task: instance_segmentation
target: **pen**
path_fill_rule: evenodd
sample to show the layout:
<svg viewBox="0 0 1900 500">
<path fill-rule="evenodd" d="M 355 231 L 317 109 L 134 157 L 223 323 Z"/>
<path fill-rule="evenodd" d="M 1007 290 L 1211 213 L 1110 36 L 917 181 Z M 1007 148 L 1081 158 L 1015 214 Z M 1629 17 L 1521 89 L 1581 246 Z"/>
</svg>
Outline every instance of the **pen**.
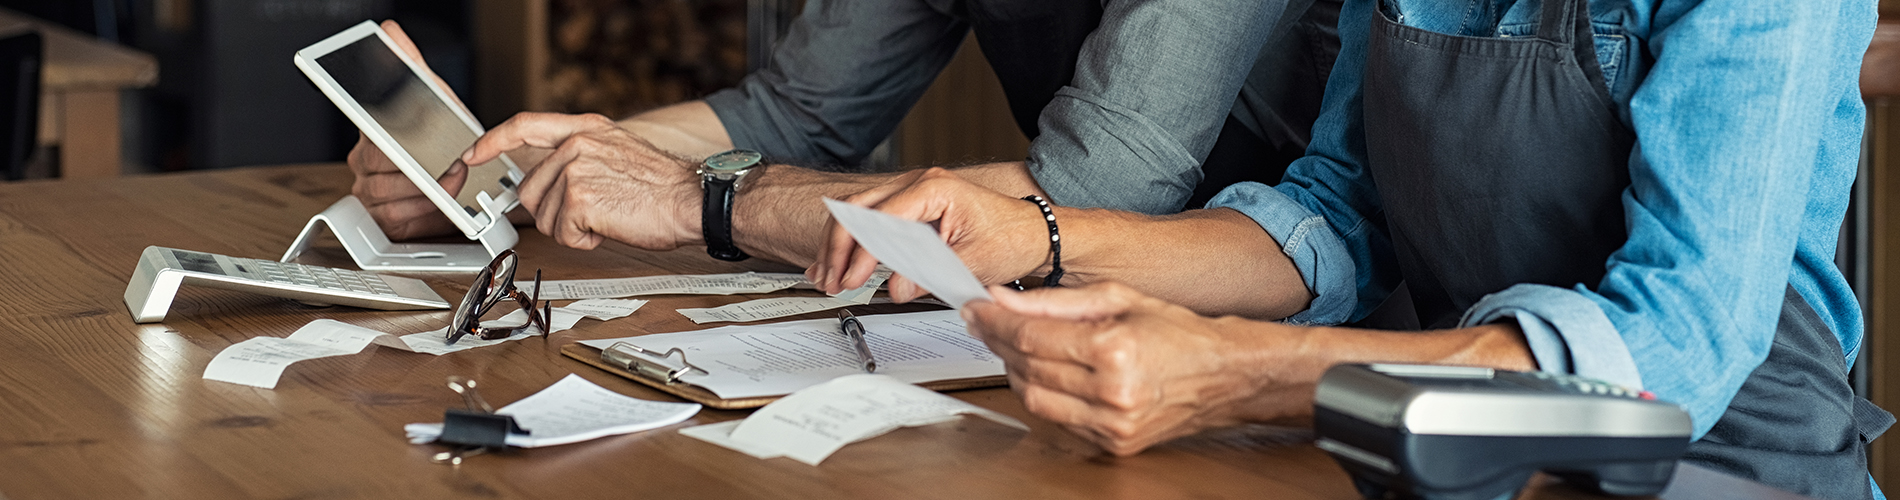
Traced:
<svg viewBox="0 0 1900 500">
<path fill-rule="evenodd" d="M 872 354 L 865 339 L 865 333 L 860 321 L 847 310 L 841 310 L 839 316 L 841 323 L 841 329 L 846 336 L 850 338 L 853 343 L 863 370 L 868 373 L 875 372 L 877 363 Z"/>
</svg>

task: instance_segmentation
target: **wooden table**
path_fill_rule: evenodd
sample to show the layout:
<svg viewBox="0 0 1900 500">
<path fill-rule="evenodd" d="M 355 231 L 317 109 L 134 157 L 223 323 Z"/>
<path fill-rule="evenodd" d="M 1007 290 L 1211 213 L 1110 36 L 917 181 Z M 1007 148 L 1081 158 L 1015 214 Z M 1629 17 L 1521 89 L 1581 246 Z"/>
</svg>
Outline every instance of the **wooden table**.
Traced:
<svg viewBox="0 0 1900 500">
<path fill-rule="evenodd" d="M 1117 458 L 1027 412 L 1007 389 L 961 391 L 953 396 L 1023 419 L 1034 428 L 1027 434 L 977 419 L 903 430 L 847 447 L 816 468 L 786 459 L 759 460 L 677 434 L 677 428 L 745 417 L 747 412 L 709 410 L 670 428 L 570 445 L 475 457 L 457 469 L 428 462 L 436 447 L 406 443 L 402 424 L 439 420 L 443 409 L 462 404 L 442 383 L 449 374 L 478 378 L 488 400 L 502 405 L 532 393 L 571 373 L 636 398 L 671 400 L 669 396 L 561 357 L 558 347 L 579 340 L 698 328 L 673 309 L 718 305 L 753 297 L 659 296 L 634 316 L 607 322 L 587 320 L 571 331 L 438 357 L 373 347 L 360 354 L 307 361 L 292 366 L 274 391 L 202 380 L 204 366 L 220 349 L 256 335 L 285 336 L 312 319 L 329 318 L 390 332 L 406 333 L 438 328 L 448 321 L 448 312 L 383 312 L 344 308 L 313 308 L 269 297 L 186 287 L 163 324 L 133 324 L 120 296 L 142 247 L 158 245 L 258 258 L 279 256 L 307 219 L 347 192 L 351 175 L 340 165 L 248 169 L 94 181 L 37 181 L 0 185 L 0 351 L 0 498 L 430 498 L 456 496 L 563 498 L 638 496 L 665 498 L 1220 498 L 1355 499 L 1348 477 L 1299 430 L 1263 427 L 1232 429 L 1170 442 L 1130 458 Z M 568 249 L 529 229 L 518 245 L 524 269 L 542 268 L 549 280 L 737 271 L 748 267 L 711 260 L 699 248 L 656 254 L 611 244 L 592 252 Z M 1684 467 L 1666 498 L 1798 498 L 1699 468 Z M 453 302 L 464 292 L 468 274 L 416 274 Z M 1580 492 L 1539 480 L 1528 499 L 1590 498 Z M 347 257 L 331 247 L 305 262 L 348 267 Z"/>
<path fill-rule="evenodd" d="M 121 90 L 150 87 L 158 81 L 158 65 L 154 56 L 10 10 L 0 9 L 0 37 L 36 30 L 42 35 L 46 54 L 42 74 L 42 98 L 39 142 L 43 145 L 60 144 L 60 174 L 66 178 L 118 177 L 121 172 L 122 129 L 120 120 Z"/>
</svg>

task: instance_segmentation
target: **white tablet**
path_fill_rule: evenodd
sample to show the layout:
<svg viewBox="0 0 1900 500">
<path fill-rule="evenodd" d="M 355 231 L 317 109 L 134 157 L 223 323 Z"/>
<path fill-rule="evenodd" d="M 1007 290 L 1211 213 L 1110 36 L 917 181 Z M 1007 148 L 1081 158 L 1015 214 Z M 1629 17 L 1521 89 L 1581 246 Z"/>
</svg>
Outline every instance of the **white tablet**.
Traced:
<svg viewBox="0 0 1900 500">
<path fill-rule="evenodd" d="M 374 22 L 366 21 L 296 52 L 294 62 L 380 150 L 407 175 L 464 234 L 473 240 L 493 223 L 508 224 L 504 214 L 519 203 L 514 187 L 522 180 L 522 172 L 505 155 L 493 162 L 469 167 L 465 183 L 444 186 L 442 179 L 449 166 L 485 131 L 479 123 L 424 74 L 420 66 L 395 46 L 387 34 Z"/>
</svg>

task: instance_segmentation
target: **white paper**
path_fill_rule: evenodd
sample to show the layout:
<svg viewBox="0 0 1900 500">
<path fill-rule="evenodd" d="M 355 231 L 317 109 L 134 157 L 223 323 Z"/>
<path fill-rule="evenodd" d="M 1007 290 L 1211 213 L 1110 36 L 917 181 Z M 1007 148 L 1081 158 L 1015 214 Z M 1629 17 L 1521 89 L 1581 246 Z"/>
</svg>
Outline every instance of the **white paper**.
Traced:
<svg viewBox="0 0 1900 500">
<path fill-rule="evenodd" d="M 832 297 L 848 302 L 859 304 L 868 304 L 876 293 L 892 275 L 892 271 L 885 269 L 880 266 L 879 270 L 875 271 L 864 284 L 857 288 L 832 295 Z"/>
<path fill-rule="evenodd" d="M 814 466 L 845 445 L 878 436 L 898 428 L 946 422 L 964 414 L 976 415 L 1026 432 L 1029 428 L 1017 419 L 910 384 L 888 375 L 860 374 L 841 377 L 797 392 L 766 406 L 739 423 L 728 422 L 684 429 L 680 433 L 761 458 L 784 456 Z"/>
<path fill-rule="evenodd" d="M 218 353 L 207 367 L 204 375 L 205 379 L 270 389 L 274 388 L 286 367 L 298 361 L 353 354 L 361 350 L 351 351 L 271 337 L 255 337 L 233 345 Z"/>
<path fill-rule="evenodd" d="M 858 244 L 891 269 L 909 279 L 956 308 L 973 299 L 989 299 L 988 292 L 956 255 L 942 240 L 938 233 L 927 224 L 903 219 L 866 208 L 827 198 L 824 202 L 836 221 L 856 238 Z"/>
<path fill-rule="evenodd" d="M 542 280 L 543 288 L 538 298 L 542 300 L 617 298 L 641 295 L 684 294 L 717 295 L 764 293 L 785 289 L 808 282 L 802 275 L 791 273 L 748 273 L 739 273 L 703 275 L 670 275 L 605 279 L 573 280 Z M 515 286 L 531 296 L 534 292 L 534 281 L 517 281 Z"/>
<path fill-rule="evenodd" d="M 566 310 L 604 321 L 624 317 L 632 314 L 645 305 L 648 301 L 633 299 L 589 299 L 575 302 L 560 308 Z"/>
<path fill-rule="evenodd" d="M 702 387 L 726 399 L 783 395 L 842 376 L 863 373 L 851 341 L 840 331 L 837 319 L 819 319 L 759 325 L 737 325 L 704 330 L 613 339 L 588 340 L 580 343 L 603 350 L 622 340 L 659 353 L 680 347 L 689 362 L 708 371 L 705 375 L 694 371 L 682 376 L 682 380 Z M 955 310 L 858 316 L 866 331 L 865 339 L 878 363 L 878 372 L 912 383 L 1003 375 L 1005 367 L 982 342 L 967 335 L 964 323 Z"/>
<path fill-rule="evenodd" d="M 871 303 L 877 290 L 890 276 L 890 272 L 877 272 L 863 286 L 829 297 L 782 297 L 752 300 L 711 308 L 689 308 L 676 310 L 698 324 L 721 322 L 752 322 Z"/>
<path fill-rule="evenodd" d="M 204 379 L 272 389 L 288 366 L 299 361 L 358 353 L 371 344 L 412 352 L 441 355 L 518 340 L 542 334 L 532 328 L 503 339 L 486 340 L 473 336 L 464 336 L 454 345 L 445 344 L 446 329 L 411 334 L 399 337 L 388 333 L 328 319 L 320 319 L 308 323 L 286 338 L 255 337 L 228 347 L 215 356 L 206 368 Z M 556 332 L 570 329 L 584 317 L 582 313 L 554 307 L 550 325 Z M 487 326 L 518 325 L 526 322 L 526 311 L 516 310 L 497 319 L 482 322 Z"/>
<path fill-rule="evenodd" d="M 622 395 L 598 386 L 576 375 L 571 374 L 544 390 L 500 409 L 495 412 L 514 416 L 518 425 L 528 431 L 529 435 L 511 435 L 506 438 L 507 445 L 527 448 L 560 445 L 663 427 L 686 420 L 702 409 L 698 404 L 647 401 Z M 413 444 L 433 442 L 441 433 L 442 423 L 413 423 L 403 428 Z"/>
<path fill-rule="evenodd" d="M 441 355 L 495 345 L 527 338 L 543 334 L 535 328 L 530 328 L 505 338 L 490 340 L 471 335 L 465 335 L 452 345 L 446 343 L 447 327 L 437 330 L 417 333 L 401 336 L 400 340 L 404 345 L 397 348 L 414 352 L 435 355 Z M 570 329 L 586 316 L 581 313 L 557 307 L 552 309 L 550 325 L 555 333 Z M 527 312 L 518 309 L 496 319 L 483 321 L 484 326 L 512 326 L 527 323 Z"/>
</svg>

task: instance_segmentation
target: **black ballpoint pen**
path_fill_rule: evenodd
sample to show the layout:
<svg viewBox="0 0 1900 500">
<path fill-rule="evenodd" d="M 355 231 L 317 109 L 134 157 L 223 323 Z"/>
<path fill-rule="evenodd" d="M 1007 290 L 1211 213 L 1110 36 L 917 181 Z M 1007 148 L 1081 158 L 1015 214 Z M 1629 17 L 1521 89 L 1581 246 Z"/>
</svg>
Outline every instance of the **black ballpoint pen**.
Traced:
<svg viewBox="0 0 1900 500">
<path fill-rule="evenodd" d="M 841 330 L 853 343 L 863 370 L 868 373 L 875 372 L 878 365 L 869 348 L 865 338 L 865 332 L 860 321 L 847 310 L 841 310 L 839 316 L 841 323 Z"/>
</svg>

